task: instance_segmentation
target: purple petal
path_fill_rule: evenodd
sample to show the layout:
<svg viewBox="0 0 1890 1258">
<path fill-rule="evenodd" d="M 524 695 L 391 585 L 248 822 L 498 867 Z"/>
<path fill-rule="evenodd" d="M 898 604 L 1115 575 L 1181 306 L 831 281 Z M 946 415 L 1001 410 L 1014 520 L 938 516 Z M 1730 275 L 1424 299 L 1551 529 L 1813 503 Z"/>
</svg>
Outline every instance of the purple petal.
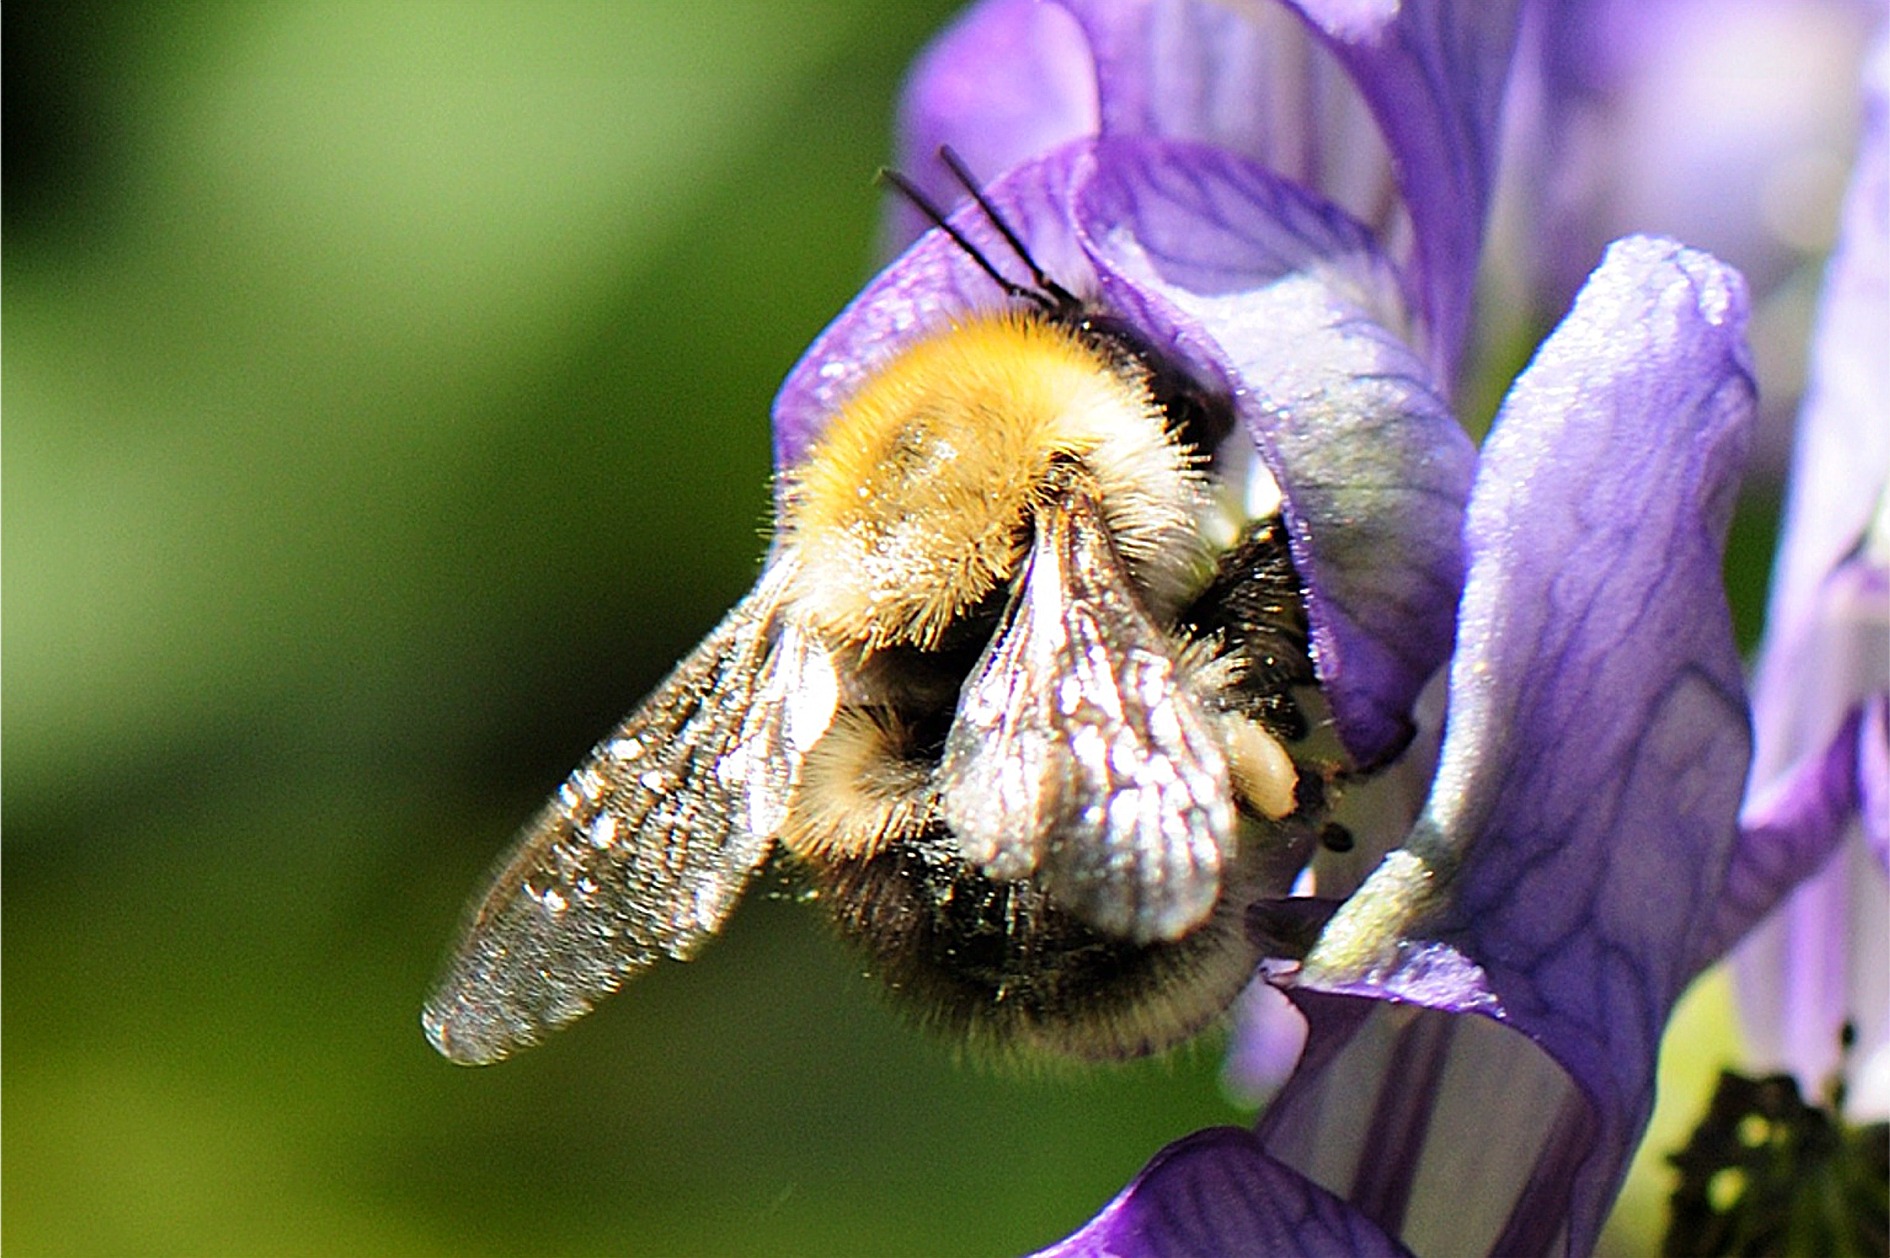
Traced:
<svg viewBox="0 0 1890 1258">
<path fill-rule="evenodd" d="M 1880 699 L 1867 707 L 1865 724 L 1860 732 L 1859 765 L 1861 812 L 1867 846 L 1881 869 L 1890 874 L 1890 703 Z"/>
<path fill-rule="evenodd" d="M 1342 908 L 1307 961 L 1302 983 L 1492 1013 L 1542 1046 L 1581 1088 L 1591 1109 L 1592 1136 L 1571 1168 L 1570 1246 L 1589 1248 L 1649 1112 L 1657 1041 L 1672 1003 L 1695 969 L 1733 853 L 1738 799 L 1748 757 L 1743 688 L 1720 576 L 1722 544 L 1750 427 L 1754 396 L 1743 336 L 1746 299 L 1738 277 L 1709 257 L 1657 239 L 1635 238 L 1613 245 L 1570 313 L 1511 391 L 1480 461 L 1466 525 L 1470 561 L 1451 676 L 1445 744 L 1432 794 L 1413 834 Z"/>
<path fill-rule="evenodd" d="M 1204 143 L 1246 157 L 1327 197 L 1361 209 L 1378 205 L 1387 197 L 1388 160 L 1363 101 L 1296 14 L 1270 5 L 1231 6 L 1211 0 L 990 0 L 972 7 L 922 55 L 906 88 L 899 149 L 911 175 L 927 181 L 931 155 L 949 143 L 991 177 L 1060 143 L 1088 135 L 1155 138 Z M 927 187 L 948 204 L 962 192 L 939 174 Z"/>
<path fill-rule="evenodd" d="M 1405 1255 L 1407 1251 L 1343 1202 L 1267 1156 L 1252 1133 L 1235 1127 L 1199 1131 L 1170 1145 L 1157 1154 L 1131 1184 L 1079 1232 L 1039 1253 L 1048 1258 L 1160 1258 L 1167 1255 L 1272 1255 L 1289 1258 Z"/>
<path fill-rule="evenodd" d="M 1860 807 L 1859 761 L 1868 757 L 1865 714 L 1860 710 L 1852 714 L 1821 753 L 1807 757 L 1789 771 L 1774 778 L 1763 793 L 1748 797 L 1741 819 L 1742 835 L 1711 930 L 1702 938 L 1699 962 L 1702 966 L 1717 958 L 1795 887 L 1829 861 Z M 1841 920 L 1834 920 L 1821 932 L 1842 939 Z M 1831 1047 L 1835 1047 L 1841 1012 L 1829 1022 Z M 1872 707 L 1880 713 L 1884 705 L 1881 699 Z"/>
<path fill-rule="evenodd" d="M 1880 773 L 1890 752 L 1885 725 L 1890 699 L 1880 695 L 1851 715 L 1821 754 L 1810 756 L 1746 801 L 1740 852 L 1719 907 L 1716 943 L 1723 947 L 1777 904 L 1776 914 L 1734 954 L 1742 1020 L 1755 1069 L 1793 1072 L 1811 1096 L 1819 1096 L 1844 1065 L 1839 1032 L 1847 1022 L 1856 1030 L 1856 1057 L 1866 1062 L 1890 1040 L 1890 977 L 1880 961 L 1890 950 L 1890 880 L 1869 832 L 1885 825 Z M 1890 1098 L 1877 1089 L 1852 1089 L 1852 1112 L 1861 1119 L 1890 1117 Z"/>
<path fill-rule="evenodd" d="M 987 191 L 1048 272 L 1077 293 L 1094 294 L 1207 384 L 1226 389 L 1285 496 L 1295 559 L 1308 584 L 1317 665 L 1348 750 L 1367 763 L 1397 750 L 1408 733 L 1410 704 L 1446 654 L 1460 573 L 1460 523 L 1474 452 L 1409 349 L 1385 326 L 1401 324 L 1395 274 L 1357 223 L 1265 171 L 1216 149 L 1137 139 L 1072 145 L 1014 170 Z M 775 405 L 777 464 L 792 465 L 858 384 L 904 346 L 958 314 L 1003 303 L 1003 294 L 943 233 L 929 233 L 866 288 L 789 374 Z M 1003 256 L 981 214 L 963 214 L 959 226 Z"/>
<path fill-rule="evenodd" d="M 1890 246 L 1890 43 L 1887 38 L 1873 55 L 1864 131 L 1838 249 L 1829 265 L 1814 342 L 1811 380 L 1801 415 L 1783 536 L 1773 581 L 1765 641 L 1754 681 L 1755 783 L 1762 785 L 1808 751 L 1822 746 L 1858 699 L 1886 687 L 1883 662 L 1890 650 L 1890 525 L 1890 440 Z"/>
<path fill-rule="evenodd" d="M 925 49 L 914 65 L 901 98 L 897 124 L 896 164 L 941 206 L 952 206 L 966 195 L 936 156 L 942 146 L 950 146 L 981 178 L 994 179 L 1017 164 L 1100 130 L 1097 70 L 1089 42 L 1075 18 L 1062 6 L 1030 0 L 987 0 L 966 10 Z M 893 233 L 897 245 L 909 244 L 926 226 L 923 216 L 902 199 L 896 199 Z"/>
<path fill-rule="evenodd" d="M 1319 67 L 1309 63 L 1303 28 L 1291 17 L 1268 6 L 1231 6 L 1195 0 L 1060 0 L 1084 27 L 1097 67 L 1103 135 L 1158 138 L 1208 144 L 1248 158 L 1277 171 L 1301 176 L 1321 86 Z"/>
<path fill-rule="evenodd" d="M 1301 1056 L 1308 1037 L 1305 1019 L 1282 990 L 1264 980 L 1253 982 L 1239 997 L 1229 1015 L 1233 1033 L 1222 1077 L 1224 1087 L 1243 1101 L 1255 1105 L 1273 1096 L 1289 1078 Z"/>
<path fill-rule="evenodd" d="M 1812 1096 L 1823 1096 L 1845 1065 L 1839 1032 L 1848 1021 L 1856 1030 L 1855 1058 L 1866 1066 L 1890 1038 L 1890 979 L 1882 960 L 1890 951 L 1890 888 L 1881 863 L 1858 837 L 1855 815 L 1833 816 L 1842 807 L 1857 808 L 1857 797 L 1827 779 L 1842 775 L 1857 785 L 1856 763 L 1865 741 L 1883 737 L 1880 701 L 1876 721 L 1860 721 L 1866 732 L 1836 746 L 1819 766 L 1832 770 L 1821 780 L 1803 784 L 1815 789 L 1785 789 L 1778 794 L 1797 797 L 1819 813 L 1811 825 L 1798 816 L 1776 818 L 1800 849 L 1811 846 L 1808 835 L 1824 840 L 1815 844 L 1826 860 L 1816 874 L 1795 887 L 1763 929 L 1754 933 L 1735 954 L 1741 1017 L 1755 1070 L 1793 1072 Z M 1890 1116 L 1890 1099 L 1879 1084 L 1851 1089 L 1849 1111 L 1854 1118 L 1876 1120 Z M 1747 842 L 1762 841 L 1776 836 L 1762 827 Z"/>
<path fill-rule="evenodd" d="M 1210 0 L 1060 0 L 1080 19 L 1096 58 L 1103 135 L 1200 142 L 1247 159 L 1337 205 L 1373 229 L 1381 249 L 1409 231 L 1398 202 L 1390 152 L 1369 107 L 1346 68 L 1295 10 L 1270 4 L 1228 5 Z"/>
<path fill-rule="evenodd" d="M 1573 1171 L 1594 1138 L 1592 1111 L 1565 1073 L 1536 1045 L 1500 1023 L 1420 1007 L 1298 989 L 1291 994 L 1310 1022 L 1311 1033 L 1301 1066 L 1259 1123 L 1258 1132 L 1266 1152 L 1335 1192 L 1418 1254 L 1547 1253 L 1566 1232 Z"/>
<path fill-rule="evenodd" d="M 1219 147 L 1312 183 L 1308 157 L 1317 99 L 1335 94 L 1326 79 L 1343 76 L 1334 66 L 1310 62 L 1304 26 L 1284 11 L 1258 6 L 1240 10 L 1202 0 L 987 0 L 970 8 L 923 52 L 906 85 L 899 114 L 897 159 L 902 170 L 940 204 L 950 206 L 964 198 L 964 190 L 935 157 L 941 146 L 950 146 L 987 180 L 1074 139 L 1102 135 L 1193 141 Z M 908 205 L 896 207 L 896 239 L 906 243 L 921 231 L 924 220 Z M 1347 117 L 1352 145 L 1369 120 L 1361 107 Z"/>
<path fill-rule="evenodd" d="M 1431 330 L 1431 362 L 1439 377 L 1449 380 L 1468 329 L 1474 279 L 1484 224 L 1493 190 L 1499 115 L 1518 24 L 1516 0 L 1370 2 L 1366 0 L 1290 0 L 1351 73 L 1383 131 L 1413 226 L 1421 309 Z"/>
<path fill-rule="evenodd" d="M 1198 0 L 1063 0 L 1057 5 L 991 0 L 972 9 L 925 53 L 908 85 L 901 116 L 899 156 L 904 169 L 944 205 L 962 196 L 932 156 L 942 143 L 955 147 L 985 179 L 1084 134 L 1197 142 L 1251 159 L 1382 226 L 1387 157 L 1414 228 L 1419 310 L 1431 327 L 1431 364 L 1447 380 L 1467 329 L 1471 288 L 1493 176 L 1496 121 L 1517 26 L 1515 0 L 1468 5 L 1432 0 L 1387 6 L 1297 3 L 1304 27 L 1268 6 L 1231 6 Z M 895 238 L 910 239 L 920 220 L 904 207 L 897 211 Z M 1368 109 L 1384 139 L 1382 147 L 1361 123 Z M 1308 28 L 1322 47 L 1307 47 Z"/>
</svg>

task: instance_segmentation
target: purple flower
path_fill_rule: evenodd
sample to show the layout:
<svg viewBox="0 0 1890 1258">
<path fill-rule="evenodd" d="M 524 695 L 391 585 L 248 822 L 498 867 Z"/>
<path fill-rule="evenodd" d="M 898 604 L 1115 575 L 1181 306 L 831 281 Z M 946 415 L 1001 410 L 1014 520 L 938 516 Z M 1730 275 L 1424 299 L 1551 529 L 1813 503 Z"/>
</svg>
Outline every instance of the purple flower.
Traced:
<svg viewBox="0 0 1890 1258">
<path fill-rule="evenodd" d="M 1793 1072 L 1807 1096 L 1822 1096 L 1840 1068 L 1839 1029 L 1849 1021 L 1858 1031 L 1849 1090 L 1849 1109 L 1867 1118 L 1890 1117 L 1890 885 L 1890 501 L 1890 214 L 1890 43 L 1880 41 L 1867 73 L 1864 132 L 1814 340 L 1811 382 L 1800 420 L 1785 528 L 1775 570 L 1767 629 L 1754 679 L 1755 760 L 1743 821 L 1752 836 L 1739 906 L 1746 922 L 1777 902 L 1777 911 L 1736 953 L 1742 1015 L 1760 1068 Z"/>
<path fill-rule="evenodd" d="M 1617 242 L 1511 392 L 1479 456 L 1444 403 L 1464 337 L 1516 14 L 1510 5 L 1302 3 L 1271 24 L 1212 3 L 978 4 L 924 56 L 907 91 L 905 167 L 941 202 L 954 194 L 928 157 L 943 142 L 963 153 L 1043 268 L 1227 396 L 1279 492 L 1311 622 L 1317 671 L 1345 749 L 1362 765 L 1397 754 L 1408 741 L 1418 692 L 1448 658 L 1448 725 L 1429 795 L 1403 842 L 1344 904 L 1302 898 L 1254 905 L 1253 930 L 1274 939 L 1326 924 L 1302 964 L 1277 973 L 1311 1027 L 1300 1064 L 1254 1131 L 1201 1131 L 1170 1146 L 1058 1254 L 1587 1251 L 1648 1117 L 1659 1034 L 1681 989 L 1730 939 L 1724 907 L 1749 863 L 1737 818 L 1748 758 L 1747 704 L 1718 567 L 1754 405 L 1742 281 L 1712 257 L 1657 238 Z M 858 382 L 942 319 L 1007 300 L 963 250 L 936 232 L 919 237 L 825 332 L 785 383 L 775 409 L 777 461 L 794 465 Z M 1356 167 L 1357 131 L 1333 123 L 1367 116 L 1387 161 L 1376 180 Z M 954 222 L 981 248 L 1003 253 L 987 216 L 966 210 Z M 1354 104 L 1328 101 L 1347 82 Z"/>
</svg>

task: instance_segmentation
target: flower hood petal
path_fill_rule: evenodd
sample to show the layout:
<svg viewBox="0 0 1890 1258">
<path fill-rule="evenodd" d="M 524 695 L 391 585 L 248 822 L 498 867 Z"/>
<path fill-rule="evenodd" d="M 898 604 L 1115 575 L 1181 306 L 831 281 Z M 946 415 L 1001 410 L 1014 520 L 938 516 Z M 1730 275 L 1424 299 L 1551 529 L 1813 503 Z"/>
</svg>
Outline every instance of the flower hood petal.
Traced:
<svg viewBox="0 0 1890 1258">
<path fill-rule="evenodd" d="M 1494 181 L 1497 121 L 1518 25 L 1516 0 L 1465 5 L 1436 0 L 1383 4 L 1302 2 L 1287 7 L 1306 24 L 1302 32 L 1269 5 L 1232 6 L 1200 0 L 1061 0 L 1056 6 L 1019 0 L 990 0 L 971 9 L 923 54 L 908 82 L 901 114 L 899 161 L 938 202 L 949 205 L 962 195 L 930 158 L 941 144 L 950 144 L 985 178 L 1084 134 L 1192 141 L 1253 160 L 1321 195 L 1364 212 L 1375 203 L 1380 171 L 1360 171 L 1361 119 L 1331 79 L 1346 74 L 1374 120 L 1413 228 L 1416 303 L 1430 335 L 1430 366 L 1447 383 L 1467 330 L 1476 260 Z M 902 242 L 917 233 L 921 220 L 902 208 L 895 233 Z M 1338 72 L 1302 44 L 1305 31 L 1333 54 Z"/>
<path fill-rule="evenodd" d="M 1372 110 L 1391 152 L 1394 170 L 1413 225 L 1419 304 L 1432 337 L 1431 360 L 1438 373 L 1448 380 L 1468 331 L 1475 274 L 1486 219 L 1494 189 L 1500 112 L 1519 23 L 1519 4 L 1512 0 L 1460 4 L 1445 0 L 1292 0 L 1292 5 L 1318 31 L 1348 71 Z"/>
</svg>

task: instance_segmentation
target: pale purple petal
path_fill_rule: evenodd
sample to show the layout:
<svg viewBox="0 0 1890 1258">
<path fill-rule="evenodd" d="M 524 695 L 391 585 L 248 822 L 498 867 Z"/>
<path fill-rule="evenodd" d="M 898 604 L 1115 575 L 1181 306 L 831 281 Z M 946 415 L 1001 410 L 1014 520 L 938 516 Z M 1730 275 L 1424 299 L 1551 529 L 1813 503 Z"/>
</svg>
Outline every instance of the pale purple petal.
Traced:
<svg viewBox="0 0 1890 1258">
<path fill-rule="evenodd" d="M 1613 245 L 1571 312 L 1513 388 L 1481 457 L 1466 525 L 1469 559 L 1442 758 L 1432 794 L 1412 836 L 1338 913 L 1305 966 L 1306 984 L 1490 1013 L 1541 1045 L 1582 1089 L 1593 1130 L 1570 1174 L 1570 1246 L 1588 1249 L 1650 1111 L 1657 1040 L 1676 996 L 1692 974 L 1734 851 L 1738 799 L 1749 755 L 1743 687 L 1720 575 L 1722 544 L 1752 419 L 1753 393 L 1744 341 L 1745 297 L 1738 276 L 1706 256 L 1657 239 L 1635 238 Z"/>
<path fill-rule="evenodd" d="M 1226 390 L 1285 496 L 1294 556 L 1307 583 L 1317 665 L 1346 745 L 1363 762 L 1395 752 L 1409 732 L 1409 705 L 1445 656 L 1461 570 L 1459 525 L 1474 452 L 1405 343 L 1386 326 L 1403 323 L 1394 274 L 1362 227 L 1329 206 L 1219 149 L 1137 139 L 1075 144 L 1015 169 L 987 191 L 1048 272 L 1075 292 L 1093 295 L 1209 386 Z M 942 233 L 929 233 L 869 285 L 790 372 L 775 405 L 777 464 L 792 466 L 858 384 L 900 349 L 966 311 L 1005 304 L 996 286 Z M 971 238 L 1006 256 L 982 214 L 966 213 L 957 220 Z"/>
<path fill-rule="evenodd" d="M 1829 265 L 1813 350 L 1811 382 L 1801 412 L 1785 524 L 1754 687 L 1755 758 L 1745 817 L 1771 879 L 1749 878 L 1743 918 L 1725 924 L 1729 939 L 1791 884 L 1792 876 L 1825 867 L 1791 895 L 1739 951 L 1735 966 L 1750 1049 L 1762 1068 L 1793 1071 L 1808 1094 L 1820 1095 L 1839 1066 L 1838 1031 L 1847 1021 L 1856 1024 L 1859 1062 L 1890 1052 L 1890 880 L 1885 877 L 1886 817 L 1883 714 L 1890 688 L 1890 357 L 1890 48 L 1880 39 L 1867 71 L 1864 132 L 1838 247 Z M 1826 796 L 1806 801 L 1802 764 L 1834 761 L 1822 782 Z M 1890 1095 L 1871 1094 L 1858 1111 L 1874 1117 L 1890 1116 Z"/>
<path fill-rule="evenodd" d="M 1270 4 L 1229 5 L 1215 0 L 1063 0 L 1035 6 L 1019 0 L 987 0 L 959 24 L 984 28 L 977 39 L 949 34 L 925 58 L 908 91 L 911 98 L 928 98 L 910 117 L 901 152 L 923 160 L 941 143 L 1003 146 L 1010 159 L 975 168 L 994 174 L 1032 154 L 1019 138 L 979 134 L 989 108 L 950 81 L 1048 72 L 1055 92 L 1036 91 L 1043 118 L 1005 117 L 1020 134 L 1063 120 L 1062 139 L 1084 134 L 1199 142 L 1252 160 L 1373 222 L 1392 196 L 1388 156 L 1366 105 L 1338 63 L 1294 11 Z M 1074 90 L 1077 42 L 1089 77 L 1081 92 Z M 1013 102 L 1025 88 L 1005 84 L 995 94 Z M 946 82 L 937 90 L 926 81 L 935 76 Z M 1078 119 L 1089 124 L 1081 133 L 1071 129 Z M 1072 40 L 1070 20 L 1082 34 Z"/>
<path fill-rule="evenodd" d="M 942 145 L 952 147 L 981 179 L 994 180 L 1012 167 L 1077 138 L 1102 135 L 1193 141 L 1225 149 L 1291 175 L 1305 176 L 1318 96 L 1335 94 L 1327 79 L 1341 72 L 1311 57 L 1306 32 L 1293 15 L 1267 4 L 1240 9 L 1206 0 L 987 0 L 966 10 L 918 59 L 901 98 L 896 156 L 900 169 L 940 205 L 952 206 L 966 194 L 936 156 Z M 894 210 L 901 244 L 916 236 L 924 222 L 908 205 Z M 1370 127 L 1362 108 L 1348 121 Z M 1347 128 L 1357 149 L 1358 125 Z"/>
<path fill-rule="evenodd" d="M 1033 0 L 986 0 L 967 9 L 926 48 L 914 65 L 900 100 L 895 165 L 941 206 L 951 207 L 966 195 L 937 157 L 941 147 L 950 146 L 979 177 L 991 181 L 1022 161 L 1045 154 L 1067 142 L 1097 133 L 1100 127 L 1096 63 L 1084 31 L 1064 6 Z M 893 244 L 907 245 L 927 226 L 922 216 L 903 198 L 894 198 Z"/>
<path fill-rule="evenodd" d="M 1465 4 L 1420 0 L 1397 4 L 1306 2 L 1292 4 L 1345 70 L 1376 121 L 1413 226 L 1420 311 L 1429 326 L 1432 368 L 1448 381 L 1468 326 L 1472 283 L 1494 176 L 1497 121 L 1518 23 L 1515 0 Z M 1359 176 L 1357 160 L 1362 134 L 1322 57 L 1310 54 L 1267 6 L 1224 6 L 1187 0 L 1065 0 L 1088 32 L 1098 67 L 1103 134 L 1201 141 L 1249 157 L 1385 227 L 1366 199 L 1375 180 Z"/>
<path fill-rule="evenodd" d="M 1754 1070 L 1794 1073 L 1810 1097 L 1822 1096 L 1843 1065 L 1840 1028 L 1850 1022 L 1856 1033 L 1853 1060 L 1867 1064 L 1890 1040 L 1890 971 L 1882 962 L 1890 952 L 1890 879 L 1869 832 L 1884 827 L 1879 775 L 1887 755 L 1886 713 L 1890 700 L 1880 694 L 1848 719 L 1820 754 L 1811 755 L 1746 801 L 1740 855 L 1718 909 L 1718 945 L 1723 948 L 1784 897 L 1775 914 L 1734 954 L 1742 1017 Z M 1851 1112 L 1861 1120 L 1890 1117 L 1890 1095 L 1853 1087 Z"/>
<path fill-rule="evenodd" d="M 1816 874 L 1796 887 L 1762 929 L 1751 936 L 1736 954 L 1741 1018 L 1754 1071 L 1789 1071 L 1800 1079 L 1809 1096 L 1822 1099 L 1843 1065 L 1840 1030 L 1848 1021 L 1856 1028 L 1855 1061 L 1866 1064 L 1890 1036 L 1890 976 L 1883 959 L 1890 954 L 1890 885 L 1878 860 L 1860 839 L 1854 813 L 1833 829 L 1842 841 L 1822 844 L 1825 861 Z M 1886 1097 L 1853 1091 L 1849 1111 L 1857 1120 L 1890 1118 Z M 1802 842 L 1814 830 L 1795 817 L 1789 834 Z M 1855 764 L 1859 747 L 1855 739 L 1835 750 Z M 1811 801 L 1826 810 L 1843 796 Z"/>
<path fill-rule="evenodd" d="M 1536 1254 L 1552 1252 L 1567 1233 L 1572 1174 L 1594 1138 L 1592 1110 L 1567 1076 L 1538 1046 L 1499 1022 L 1410 1005 L 1296 989 L 1292 994 L 1309 1019 L 1311 1034 L 1301 1066 L 1257 1126 L 1265 1151 L 1334 1192 L 1418 1254 Z"/>
<path fill-rule="evenodd" d="M 1367 100 L 1390 147 L 1394 170 L 1413 224 L 1420 305 L 1430 330 L 1431 363 L 1440 376 L 1448 380 L 1468 330 L 1473 286 L 1484 225 L 1493 192 L 1499 116 L 1518 25 L 1516 0 L 1401 0 L 1293 0 L 1293 5 L 1325 39 Z"/>
<path fill-rule="evenodd" d="M 1890 704 L 1880 700 L 1867 708 L 1866 722 L 1860 733 L 1859 766 L 1861 810 L 1866 843 L 1881 869 L 1890 874 Z"/>
<path fill-rule="evenodd" d="M 1853 712 L 1822 750 L 1804 758 L 1788 772 L 1775 776 L 1762 793 L 1748 796 L 1741 817 L 1742 838 L 1715 913 L 1714 925 L 1701 941 L 1701 965 L 1719 957 L 1799 884 L 1826 864 L 1856 817 L 1860 802 L 1860 769 L 1869 756 L 1867 724 L 1863 711 Z M 1842 1013 L 1819 1020 L 1829 1028 L 1829 1046 L 1835 1049 Z M 1841 917 L 1817 933 L 1842 941 L 1844 934 Z M 1885 703 L 1880 699 L 1871 706 L 1880 715 Z"/>
<path fill-rule="evenodd" d="M 1257 1105 L 1273 1096 L 1290 1076 L 1300 1058 L 1308 1037 L 1305 1019 L 1282 990 L 1265 981 L 1256 980 L 1241 995 L 1229 1013 L 1232 1032 L 1228 1055 L 1222 1071 L 1223 1086 L 1243 1102 Z"/>
<path fill-rule="evenodd" d="M 1098 69 L 1103 135 L 1188 140 L 1213 145 L 1285 173 L 1299 175 L 1317 107 L 1320 67 L 1309 58 L 1303 28 L 1288 14 L 1270 5 L 1232 6 L 1197 0 L 1061 0 L 1086 31 Z"/>
<path fill-rule="evenodd" d="M 1881 42 L 1872 63 L 1865 129 L 1838 249 L 1830 262 L 1815 338 L 1811 379 L 1801 414 L 1784 530 L 1774 574 L 1766 634 L 1754 680 L 1755 746 L 1754 784 L 1760 787 L 1804 754 L 1823 745 L 1859 699 L 1888 685 L 1884 661 L 1890 654 L 1890 509 L 1890 292 L 1890 52 L 1890 42 Z"/>
<path fill-rule="evenodd" d="M 1372 229 L 1381 248 L 1408 237 L 1408 220 L 1401 214 L 1390 154 L 1371 111 L 1349 73 L 1296 11 L 1268 3 L 1229 5 L 1212 0 L 1060 0 L 1082 23 L 1096 58 L 1102 133 L 1107 136 L 1157 138 L 1204 143 L 1250 160 L 1344 210 Z"/>
<path fill-rule="evenodd" d="M 1217 1255 L 1265 1255 L 1280 1258 L 1341 1258 L 1403 1255 L 1409 1252 L 1337 1198 L 1267 1156 L 1252 1133 L 1235 1127 L 1199 1131 L 1166 1147 L 1081 1231 L 1039 1253 L 1048 1258 L 1156 1258 Z"/>
</svg>

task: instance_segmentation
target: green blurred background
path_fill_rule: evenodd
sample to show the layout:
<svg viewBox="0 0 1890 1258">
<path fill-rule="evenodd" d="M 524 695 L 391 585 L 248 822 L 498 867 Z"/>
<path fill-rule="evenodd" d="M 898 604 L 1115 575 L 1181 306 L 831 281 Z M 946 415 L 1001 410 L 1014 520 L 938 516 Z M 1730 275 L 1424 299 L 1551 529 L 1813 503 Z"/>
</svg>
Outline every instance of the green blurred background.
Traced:
<svg viewBox="0 0 1890 1258">
<path fill-rule="evenodd" d="M 900 1022 L 808 911 L 759 893 L 694 965 L 661 967 L 566 1034 L 490 1071 L 451 1068 L 420 1037 L 417 1006 L 465 898 L 519 821 L 752 581 L 767 515 L 768 402 L 785 369 L 869 272 L 891 105 L 902 68 L 950 6 L 872 3 L 285 3 L 7 5 L 5 16 L 5 1241 L 11 1254 L 1006 1253 L 1048 1242 L 1088 1217 L 1168 1138 L 1245 1116 L 1221 1095 L 1216 1043 L 1123 1070 L 1024 1077 L 972 1066 Z M 1751 627 L 1769 547 L 1763 506 L 1743 523 L 1742 613 Z"/>
<path fill-rule="evenodd" d="M 1039 1079 L 997 1076 L 906 1027 L 804 909 L 757 894 L 697 964 L 662 968 L 545 1047 L 486 1072 L 451 1068 L 423 1042 L 417 1006 L 466 896 L 524 816 L 753 580 L 767 518 L 768 401 L 797 354 L 870 273 L 891 106 L 903 67 L 949 6 L 870 3 L 10 5 L 6 6 L 4 1239 L 9 1253 L 1007 1253 L 1052 1240 L 1105 1201 L 1165 1139 L 1230 1117 L 1212 1048 L 1129 1070 Z"/>
</svg>

